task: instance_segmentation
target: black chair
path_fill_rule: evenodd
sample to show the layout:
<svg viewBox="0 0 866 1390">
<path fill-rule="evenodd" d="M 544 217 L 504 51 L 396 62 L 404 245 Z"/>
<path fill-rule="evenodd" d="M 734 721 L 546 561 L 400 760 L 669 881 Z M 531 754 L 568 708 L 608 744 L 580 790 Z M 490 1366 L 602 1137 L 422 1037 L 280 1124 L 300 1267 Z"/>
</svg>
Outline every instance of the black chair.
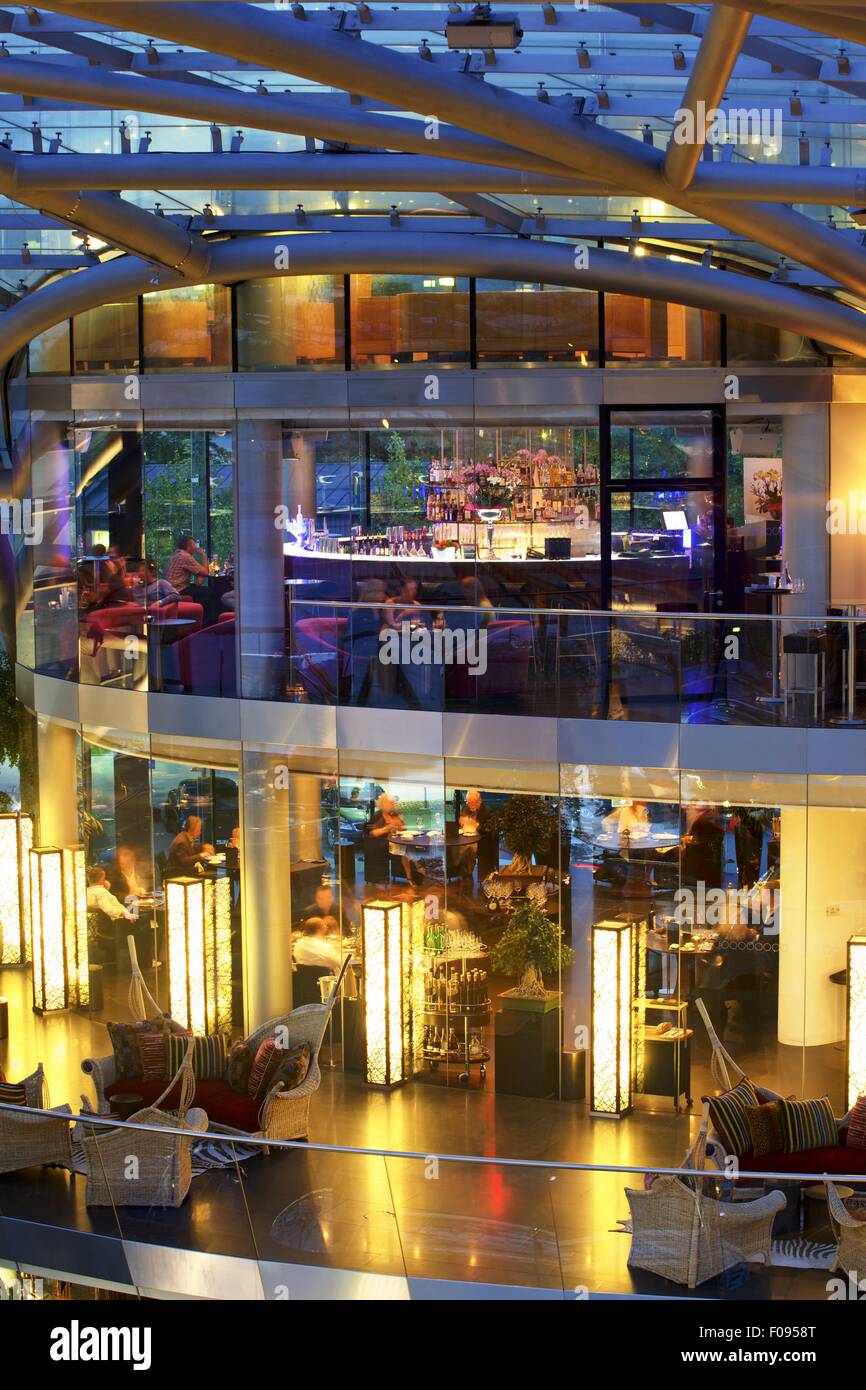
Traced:
<svg viewBox="0 0 866 1390">
<path fill-rule="evenodd" d="M 363 839 L 364 877 L 367 884 L 387 884 L 390 879 L 390 859 L 387 836 L 373 836 L 366 832 Z"/>
<path fill-rule="evenodd" d="M 318 982 L 321 977 L 333 973 L 326 967 L 303 965 L 295 965 L 292 980 L 292 1004 L 294 1009 L 309 1004 L 318 1004 L 322 1002 L 320 987 Z"/>
<path fill-rule="evenodd" d="M 167 864 L 167 856 L 165 851 L 159 851 L 154 855 L 155 862 L 155 866 L 159 876 L 159 882 L 162 886 L 165 880 Z"/>
</svg>

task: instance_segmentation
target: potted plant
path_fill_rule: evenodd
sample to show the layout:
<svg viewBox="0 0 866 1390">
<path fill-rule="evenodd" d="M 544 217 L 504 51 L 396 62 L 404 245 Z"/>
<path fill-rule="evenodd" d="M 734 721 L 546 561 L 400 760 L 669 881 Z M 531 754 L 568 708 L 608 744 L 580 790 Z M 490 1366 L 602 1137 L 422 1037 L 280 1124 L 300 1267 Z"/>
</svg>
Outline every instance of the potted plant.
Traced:
<svg viewBox="0 0 866 1390">
<path fill-rule="evenodd" d="M 491 964 L 497 972 L 518 980 L 516 987 L 499 994 L 503 1007 L 545 1012 L 558 1006 L 562 991 L 546 989 L 543 974 L 571 964 L 574 956 L 573 949 L 562 941 L 562 929 L 536 904 L 528 902 L 522 904 L 514 911 L 500 940 L 491 952 Z"/>
<path fill-rule="evenodd" d="M 528 873 L 532 866 L 533 855 L 538 856 L 547 851 L 556 833 L 556 818 L 543 798 L 529 795 L 514 795 L 497 815 L 497 827 L 512 855 L 510 871 L 515 874 Z"/>
</svg>

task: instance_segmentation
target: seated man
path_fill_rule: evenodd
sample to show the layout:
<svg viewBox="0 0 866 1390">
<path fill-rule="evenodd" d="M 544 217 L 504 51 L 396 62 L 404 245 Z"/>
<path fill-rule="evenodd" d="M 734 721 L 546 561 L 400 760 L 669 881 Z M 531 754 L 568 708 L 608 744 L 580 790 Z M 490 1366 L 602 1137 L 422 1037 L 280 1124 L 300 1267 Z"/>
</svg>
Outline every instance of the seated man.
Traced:
<svg viewBox="0 0 866 1390">
<path fill-rule="evenodd" d="M 101 867 L 95 866 L 87 870 L 86 908 L 88 912 L 99 911 L 112 921 L 123 920 L 131 922 L 137 919 L 110 891 L 105 870 Z"/>
<path fill-rule="evenodd" d="M 307 922 L 312 919 L 322 919 L 328 934 L 340 933 L 337 907 L 333 890 L 329 885 L 320 884 L 315 888 L 312 902 L 302 910 L 299 920 L 299 926 L 303 929 Z"/>
<path fill-rule="evenodd" d="M 185 828 L 176 835 L 169 849 L 165 869 L 164 877 L 183 876 L 193 872 L 214 852 L 213 845 L 199 843 L 203 823 L 199 817 L 190 815 L 187 819 Z"/>
<path fill-rule="evenodd" d="M 326 925 L 323 919 L 318 917 L 310 917 L 305 922 L 302 933 L 293 943 L 293 955 L 296 964 L 322 968 L 337 973 L 342 963 L 342 951 L 340 939 L 328 935 Z"/>
</svg>

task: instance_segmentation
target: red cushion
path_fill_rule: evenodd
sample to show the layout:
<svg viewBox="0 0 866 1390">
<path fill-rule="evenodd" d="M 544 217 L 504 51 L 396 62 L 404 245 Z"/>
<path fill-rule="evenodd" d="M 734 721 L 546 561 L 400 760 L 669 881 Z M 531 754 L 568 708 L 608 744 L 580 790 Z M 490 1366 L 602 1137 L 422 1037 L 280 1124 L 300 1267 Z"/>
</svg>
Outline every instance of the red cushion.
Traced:
<svg viewBox="0 0 866 1390">
<path fill-rule="evenodd" d="M 197 1081 L 193 1105 L 205 1110 L 210 1120 L 249 1132 L 257 1132 L 259 1128 L 258 1117 L 262 1102 L 232 1091 L 225 1081 Z M 132 1093 L 142 1095 L 146 1106 L 158 1099 L 165 1087 L 166 1082 L 147 1081 L 137 1077 L 129 1077 L 106 1087 L 105 1093 L 108 1100 L 116 1093 Z M 180 1100 L 180 1089 L 178 1085 L 161 1104 L 164 1109 L 176 1108 Z"/>
<path fill-rule="evenodd" d="M 866 1175 L 866 1151 L 838 1145 L 812 1149 L 790 1154 L 779 1151 L 772 1151 L 757 1157 L 751 1152 L 743 1155 L 738 1160 L 741 1172 L 784 1172 L 794 1174 L 802 1173 Z"/>
</svg>

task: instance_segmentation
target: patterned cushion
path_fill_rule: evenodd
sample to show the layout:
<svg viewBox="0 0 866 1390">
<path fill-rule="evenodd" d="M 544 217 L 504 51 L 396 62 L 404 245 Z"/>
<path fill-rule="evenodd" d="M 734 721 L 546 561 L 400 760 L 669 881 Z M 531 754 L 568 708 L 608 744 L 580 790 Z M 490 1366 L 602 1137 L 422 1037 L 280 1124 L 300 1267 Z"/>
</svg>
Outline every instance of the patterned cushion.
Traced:
<svg viewBox="0 0 866 1390">
<path fill-rule="evenodd" d="M 164 1014 L 143 1022 L 119 1024 L 109 1022 L 107 1026 L 115 1057 L 117 1080 L 142 1076 L 142 1062 L 138 1042 L 138 1036 L 143 1033 L 169 1032 L 176 1030 L 177 1025 Z"/>
<path fill-rule="evenodd" d="M 168 1080 L 167 1040 L 169 1036 L 163 1032 L 138 1034 L 136 1039 L 141 1059 L 142 1070 L 141 1075 L 144 1080 Z"/>
<path fill-rule="evenodd" d="M 847 1129 L 846 1147 L 866 1150 L 866 1094 L 859 1097 L 852 1108 Z"/>
<path fill-rule="evenodd" d="M 780 1102 L 782 1123 L 782 1145 L 784 1153 L 799 1153 L 812 1149 L 840 1143 L 832 1106 L 828 1097 L 824 1096 L 818 1100 L 806 1100 L 802 1101 L 784 1100 Z"/>
<path fill-rule="evenodd" d="M 286 1054 L 277 1048 L 275 1037 L 270 1037 L 260 1044 L 251 1068 L 248 1086 L 248 1094 L 255 1099 L 263 1099 L 270 1088 L 270 1077 Z"/>
<path fill-rule="evenodd" d="M 751 1141 L 749 1147 L 756 1158 L 766 1154 L 781 1149 L 783 1140 L 782 1130 L 781 1101 L 773 1101 L 748 1108 L 745 1113 Z"/>
<path fill-rule="evenodd" d="M 27 1102 L 26 1097 L 26 1086 L 18 1084 L 13 1084 L 2 1082 L 0 1085 L 0 1104 L 20 1106 L 26 1106 Z"/>
<path fill-rule="evenodd" d="M 311 1057 L 311 1050 L 308 1044 L 303 1044 L 281 1054 L 282 1059 L 278 1063 L 275 1070 L 270 1074 L 268 1082 L 268 1090 L 281 1083 L 285 1091 L 290 1091 L 296 1088 L 304 1081 L 309 1069 Z"/>
<path fill-rule="evenodd" d="M 238 1094 L 248 1094 L 249 1079 L 253 1061 L 251 1049 L 245 1041 L 236 1041 L 232 1046 L 228 1059 L 225 1078 L 230 1088 Z"/>
<path fill-rule="evenodd" d="M 228 1054 L 228 1037 L 224 1033 L 215 1035 L 195 1036 L 192 1057 L 193 1076 L 199 1081 L 218 1081 L 224 1079 Z M 169 1076 L 174 1076 L 180 1067 L 187 1050 L 190 1034 L 171 1036 L 168 1041 Z"/>
<path fill-rule="evenodd" d="M 708 1104 L 713 1127 L 719 1135 L 727 1152 L 732 1155 L 741 1156 L 750 1150 L 751 1138 L 745 1112 L 750 1107 L 758 1106 L 759 1100 L 756 1090 L 748 1078 L 744 1078 L 737 1086 L 717 1097 L 702 1097 Z"/>
</svg>

